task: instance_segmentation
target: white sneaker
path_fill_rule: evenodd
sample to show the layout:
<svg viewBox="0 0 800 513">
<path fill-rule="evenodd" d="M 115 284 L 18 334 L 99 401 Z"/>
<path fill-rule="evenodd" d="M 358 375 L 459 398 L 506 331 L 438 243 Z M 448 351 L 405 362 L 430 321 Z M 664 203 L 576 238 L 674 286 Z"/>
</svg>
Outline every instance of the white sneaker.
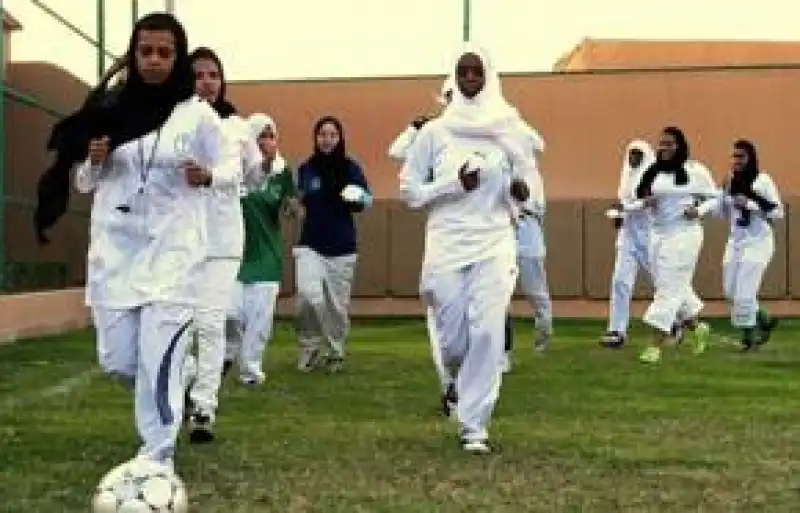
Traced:
<svg viewBox="0 0 800 513">
<path fill-rule="evenodd" d="M 464 441 L 462 445 L 463 449 L 467 452 L 474 454 L 488 454 L 492 452 L 492 451 L 486 440 L 475 440 L 471 441 Z"/>
<path fill-rule="evenodd" d="M 539 330 L 536 337 L 534 341 L 534 350 L 540 352 L 546 351 L 549 347 L 551 336 L 551 332 L 544 330 Z"/>
<path fill-rule="evenodd" d="M 241 376 L 240 379 L 241 384 L 247 387 L 253 387 L 258 386 L 264 383 L 266 379 L 266 376 L 262 371 L 257 374 Z"/>
</svg>

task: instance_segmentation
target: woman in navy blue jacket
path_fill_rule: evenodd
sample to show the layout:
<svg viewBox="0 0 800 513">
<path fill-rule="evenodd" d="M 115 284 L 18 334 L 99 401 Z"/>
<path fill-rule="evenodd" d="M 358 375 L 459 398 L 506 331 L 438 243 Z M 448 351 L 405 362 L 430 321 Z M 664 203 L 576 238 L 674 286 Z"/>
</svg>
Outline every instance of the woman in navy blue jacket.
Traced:
<svg viewBox="0 0 800 513">
<path fill-rule="evenodd" d="M 357 257 L 357 238 L 354 214 L 362 211 L 372 204 L 372 195 L 361 167 L 347 155 L 344 132 L 341 122 L 334 117 L 326 116 L 317 121 L 314 128 L 314 154 L 298 168 L 298 190 L 305 213 L 298 243 L 293 252 L 296 260 L 297 311 L 297 328 L 300 344 L 299 371 L 310 371 L 320 363 L 325 363 L 331 372 L 340 371 L 344 360 L 344 348 L 349 329 L 349 304 Z"/>
</svg>

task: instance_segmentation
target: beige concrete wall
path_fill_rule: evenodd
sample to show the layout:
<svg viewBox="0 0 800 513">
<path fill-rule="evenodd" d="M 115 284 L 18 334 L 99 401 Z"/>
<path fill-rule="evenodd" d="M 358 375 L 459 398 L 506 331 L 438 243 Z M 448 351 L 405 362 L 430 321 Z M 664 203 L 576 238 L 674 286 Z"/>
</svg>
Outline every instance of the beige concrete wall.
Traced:
<svg viewBox="0 0 800 513">
<path fill-rule="evenodd" d="M 89 323 L 89 311 L 84 305 L 84 290 L 80 288 L 66 290 L 15 295 L 0 295 L 0 343 L 18 339 L 60 333 L 84 327 Z"/>
<path fill-rule="evenodd" d="M 550 204 L 545 227 L 548 244 L 547 268 L 552 292 L 563 315 L 593 315 L 604 312 L 614 254 L 614 229 L 602 214 L 615 194 L 621 147 L 629 138 L 652 134 L 667 122 L 683 125 L 694 142 L 697 156 L 711 165 L 718 179 L 725 170 L 731 139 L 745 135 L 757 140 L 766 166 L 790 203 L 788 219 L 777 225 L 776 255 L 765 279 L 764 295 L 780 303 L 783 312 L 794 312 L 800 292 L 800 175 L 794 171 L 800 163 L 791 125 L 800 112 L 800 101 L 794 92 L 800 85 L 800 69 L 715 72 L 658 72 L 592 75 L 573 74 L 506 77 L 505 88 L 509 98 L 547 136 L 548 147 L 543 166 Z M 286 154 L 294 164 L 308 153 L 311 145 L 310 126 L 319 114 L 342 114 L 354 155 L 361 160 L 380 200 L 358 220 L 361 251 L 354 294 L 355 314 L 416 313 L 418 283 L 423 241 L 424 214 L 408 210 L 397 201 L 396 167 L 384 155 L 390 141 L 416 113 L 430 109 L 431 93 L 438 90 L 440 79 L 388 79 L 232 84 L 230 94 L 243 112 L 266 111 L 276 115 Z M 88 217 L 71 215 L 54 230 L 51 246 L 37 247 L 31 227 L 31 210 L 25 203 L 34 200 L 36 182 L 50 159 L 43 147 L 54 120 L 50 114 L 6 100 L 6 191 L 18 201 L 6 204 L 5 243 L 9 260 L 66 263 L 69 283 L 79 285 L 84 278 Z M 46 332 L 87 322 L 81 292 L 71 290 L 30 296 L 0 296 L 0 337 Z M 68 113 L 83 100 L 88 88 L 62 69 L 44 63 L 12 63 L 7 78 L 13 86 L 38 97 L 55 109 Z M 721 296 L 720 262 L 725 234 L 725 224 L 710 219 L 706 224 L 706 242 L 694 284 L 703 297 L 712 300 Z M 288 250 L 282 296 L 287 299 L 294 292 L 294 270 Z M 73 195 L 72 210 L 87 210 L 90 198 Z M 297 239 L 297 227 L 290 223 L 285 226 L 287 246 Z M 636 297 L 646 298 L 650 292 L 644 280 L 639 281 Z M 280 307 L 289 312 L 292 304 L 285 299 Z"/>
</svg>

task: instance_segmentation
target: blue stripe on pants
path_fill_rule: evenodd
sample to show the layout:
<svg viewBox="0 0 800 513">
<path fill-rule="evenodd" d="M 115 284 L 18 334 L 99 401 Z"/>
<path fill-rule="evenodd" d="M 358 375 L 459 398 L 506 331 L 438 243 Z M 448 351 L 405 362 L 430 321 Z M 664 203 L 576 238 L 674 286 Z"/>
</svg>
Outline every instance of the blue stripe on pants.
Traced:
<svg viewBox="0 0 800 513">
<path fill-rule="evenodd" d="M 163 425 L 171 425 L 174 420 L 174 413 L 170 407 L 169 394 L 169 386 L 172 362 L 178 342 L 193 321 L 190 319 L 183 324 L 177 331 L 172 338 L 169 344 L 159 367 L 156 383 L 155 397 L 156 401 L 156 406 Z"/>
</svg>

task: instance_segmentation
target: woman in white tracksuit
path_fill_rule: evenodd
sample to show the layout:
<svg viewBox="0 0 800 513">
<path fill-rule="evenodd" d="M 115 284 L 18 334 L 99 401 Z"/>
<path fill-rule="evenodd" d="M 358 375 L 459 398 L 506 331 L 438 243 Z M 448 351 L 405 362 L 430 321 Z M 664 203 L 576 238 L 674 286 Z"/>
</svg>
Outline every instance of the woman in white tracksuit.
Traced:
<svg viewBox="0 0 800 513">
<path fill-rule="evenodd" d="M 529 135 L 536 168 L 527 181 L 531 196 L 514 220 L 517 248 L 517 261 L 521 288 L 534 313 L 534 320 L 537 333 L 534 342 L 534 350 L 543 351 L 548 347 L 552 332 L 552 306 L 546 274 L 546 245 L 543 227 L 544 217 L 546 210 L 546 198 L 542 176 L 538 168 L 538 157 L 544 152 L 544 141 L 535 129 L 529 128 Z M 511 359 L 510 354 L 513 348 L 513 324 L 510 315 L 507 320 L 505 354 L 503 364 L 504 373 L 511 370 Z"/>
<path fill-rule="evenodd" d="M 703 304 L 694 291 L 692 282 L 703 241 L 702 216 L 714 209 L 720 194 L 707 168 L 698 162 L 689 160 L 689 147 L 683 132 L 674 126 L 662 130 L 656 162 L 643 173 L 636 190 L 636 197 L 643 200 L 653 218 L 650 247 L 650 260 L 655 282 L 655 295 L 642 320 L 653 329 L 653 342 L 639 357 L 644 364 L 660 362 L 662 346 L 670 339 L 673 324 L 677 321 L 690 331 L 694 354 L 705 352 L 709 336 L 708 325 L 697 320 Z"/>
<path fill-rule="evenodd" d="M 214 440 L 213 432 L 225 352 L 225 314 L 232 297 L 243 251 L 244 231 L 239 194 L 245 173 L 260 165 L 261 157 L 248 133 L 246 124 L 236 113 L 236 108 L 225 99 L 225 78 L 222 63 L 214 51 L 205 47 L 199 47 L 191 55 L 197 94 L 209 103 L 222 119 L 222 124 L 230 152 L 238 156 L 234 179 L 228 188 L 218 187 L 205 191 L 208 250 L 206 261 L 198 277 L 200 296 L 195 318 L 197 341 L 196 375 L 189 391 L 190 443 L 205 443 Z"/>
<path fill-rule="evenodd" d="M 132 60 L 128 79 L 115 102 L 89 126 L 89 158 L 76 169 L 76 186 L 81 192 L 94 192 L 87 269 L 87 304 L 92 308 L 100 365 L 135 390 L 135 419 L 143 444 L 138 455 L 171 465 L 183 414 L 185 385 L 183 367 L 189 341 L 188 335 L 199 293 L 196 278 L 207 255 L 204 189 L 227 188 L 235 181 L 236 159 L 228 151 L 219 117 L 207 103 L 194 96 L 193 78 L 184 29 L 171 15 L 156 12 L 137 21 L 128 52 Z"/>
<path fill-rule="evenodd" d="M 425 308 L 426 323 L 434 364 L 439 380 L 441 391 L 441 410 L 443 415 L 450 416 L 455 404 L 452 390 L 449 386 L 451 382 L 443 365 L 435 328 L 435 319 L 432 308 L 429 306 Z M 431 118 L 427 116 L 420 116 L 399 135 L 392 144 L 388 152 L 389 157 L 401 164 L 405 161 L 406 154 L 415 141 L 421 129 Z M 454 77 L 449 75 L 443 84 L 438 100 L 441 106 L 445 109 L 451 103 L 455 81 Z"/>
<path fill-rule="evenodd" d="M 400 192 L 411 208 L 429 207 L 421 282 L 421 297 L 433 310 L 437 335 L 443 362 L 455 393 L 457 416 L 463 449 L 473 453 L 489 452 L 488 425 L 499 394 L 506 316 L 516 280 L 515 242 L 510 217 L 513 205 L 528 199 L 529 192 L 522 177 L 535 166 L 526 150 L 526 132 L 520 128 L 523 123 L 518 114 L 503 98 L 499 78 L 483 50 L 467 44 L 454 66 L 457 85 L 452 102 L 443 115 L 424 126 L 409 151 L 400 178 Z"/>
<path fill-rule="evenodd" d="M 645 270 L 650 278 L 650 263 L 649 259 L 651 226 L 650 214 L 645 208 L 644 201 L 636 198 L 636 189 L 643 172 L 649 168 L 655 160 L 655 155 L 651 146 L 643 140 L 635 140 L 627 145 L 623 159 L 618 194 L 619 203 L 609 213 L 618 229 L 616 241 L 616 255 L 612 277 L 608 329 L 601 341 L 602 345 L 612 348 L 622 347 L 625 343 L 630 314 L 630 305 L 638 271 Z"/>
<path fill-rule="evenodd" d="M 737 140 L 733 146 L 733 172 L 724 190 L 725 194 L 719 204 L 718 215 L 730 220 L 730 233 L 725 249 L 723 260 L 723 283 L 724 295 L 731 306 L 731 321 L 734 327 L 742 330 L 742 349 L 746 351 L 766 343 L 776 324 L 764 309 L 759 308 L 758 295 L 763 276 L 774 254 L 773 220 L 784 218 L 784 208 L 777 188 L 769 175 L 760 170 L 755 146 L 748 140 Z"/>
</svg>

